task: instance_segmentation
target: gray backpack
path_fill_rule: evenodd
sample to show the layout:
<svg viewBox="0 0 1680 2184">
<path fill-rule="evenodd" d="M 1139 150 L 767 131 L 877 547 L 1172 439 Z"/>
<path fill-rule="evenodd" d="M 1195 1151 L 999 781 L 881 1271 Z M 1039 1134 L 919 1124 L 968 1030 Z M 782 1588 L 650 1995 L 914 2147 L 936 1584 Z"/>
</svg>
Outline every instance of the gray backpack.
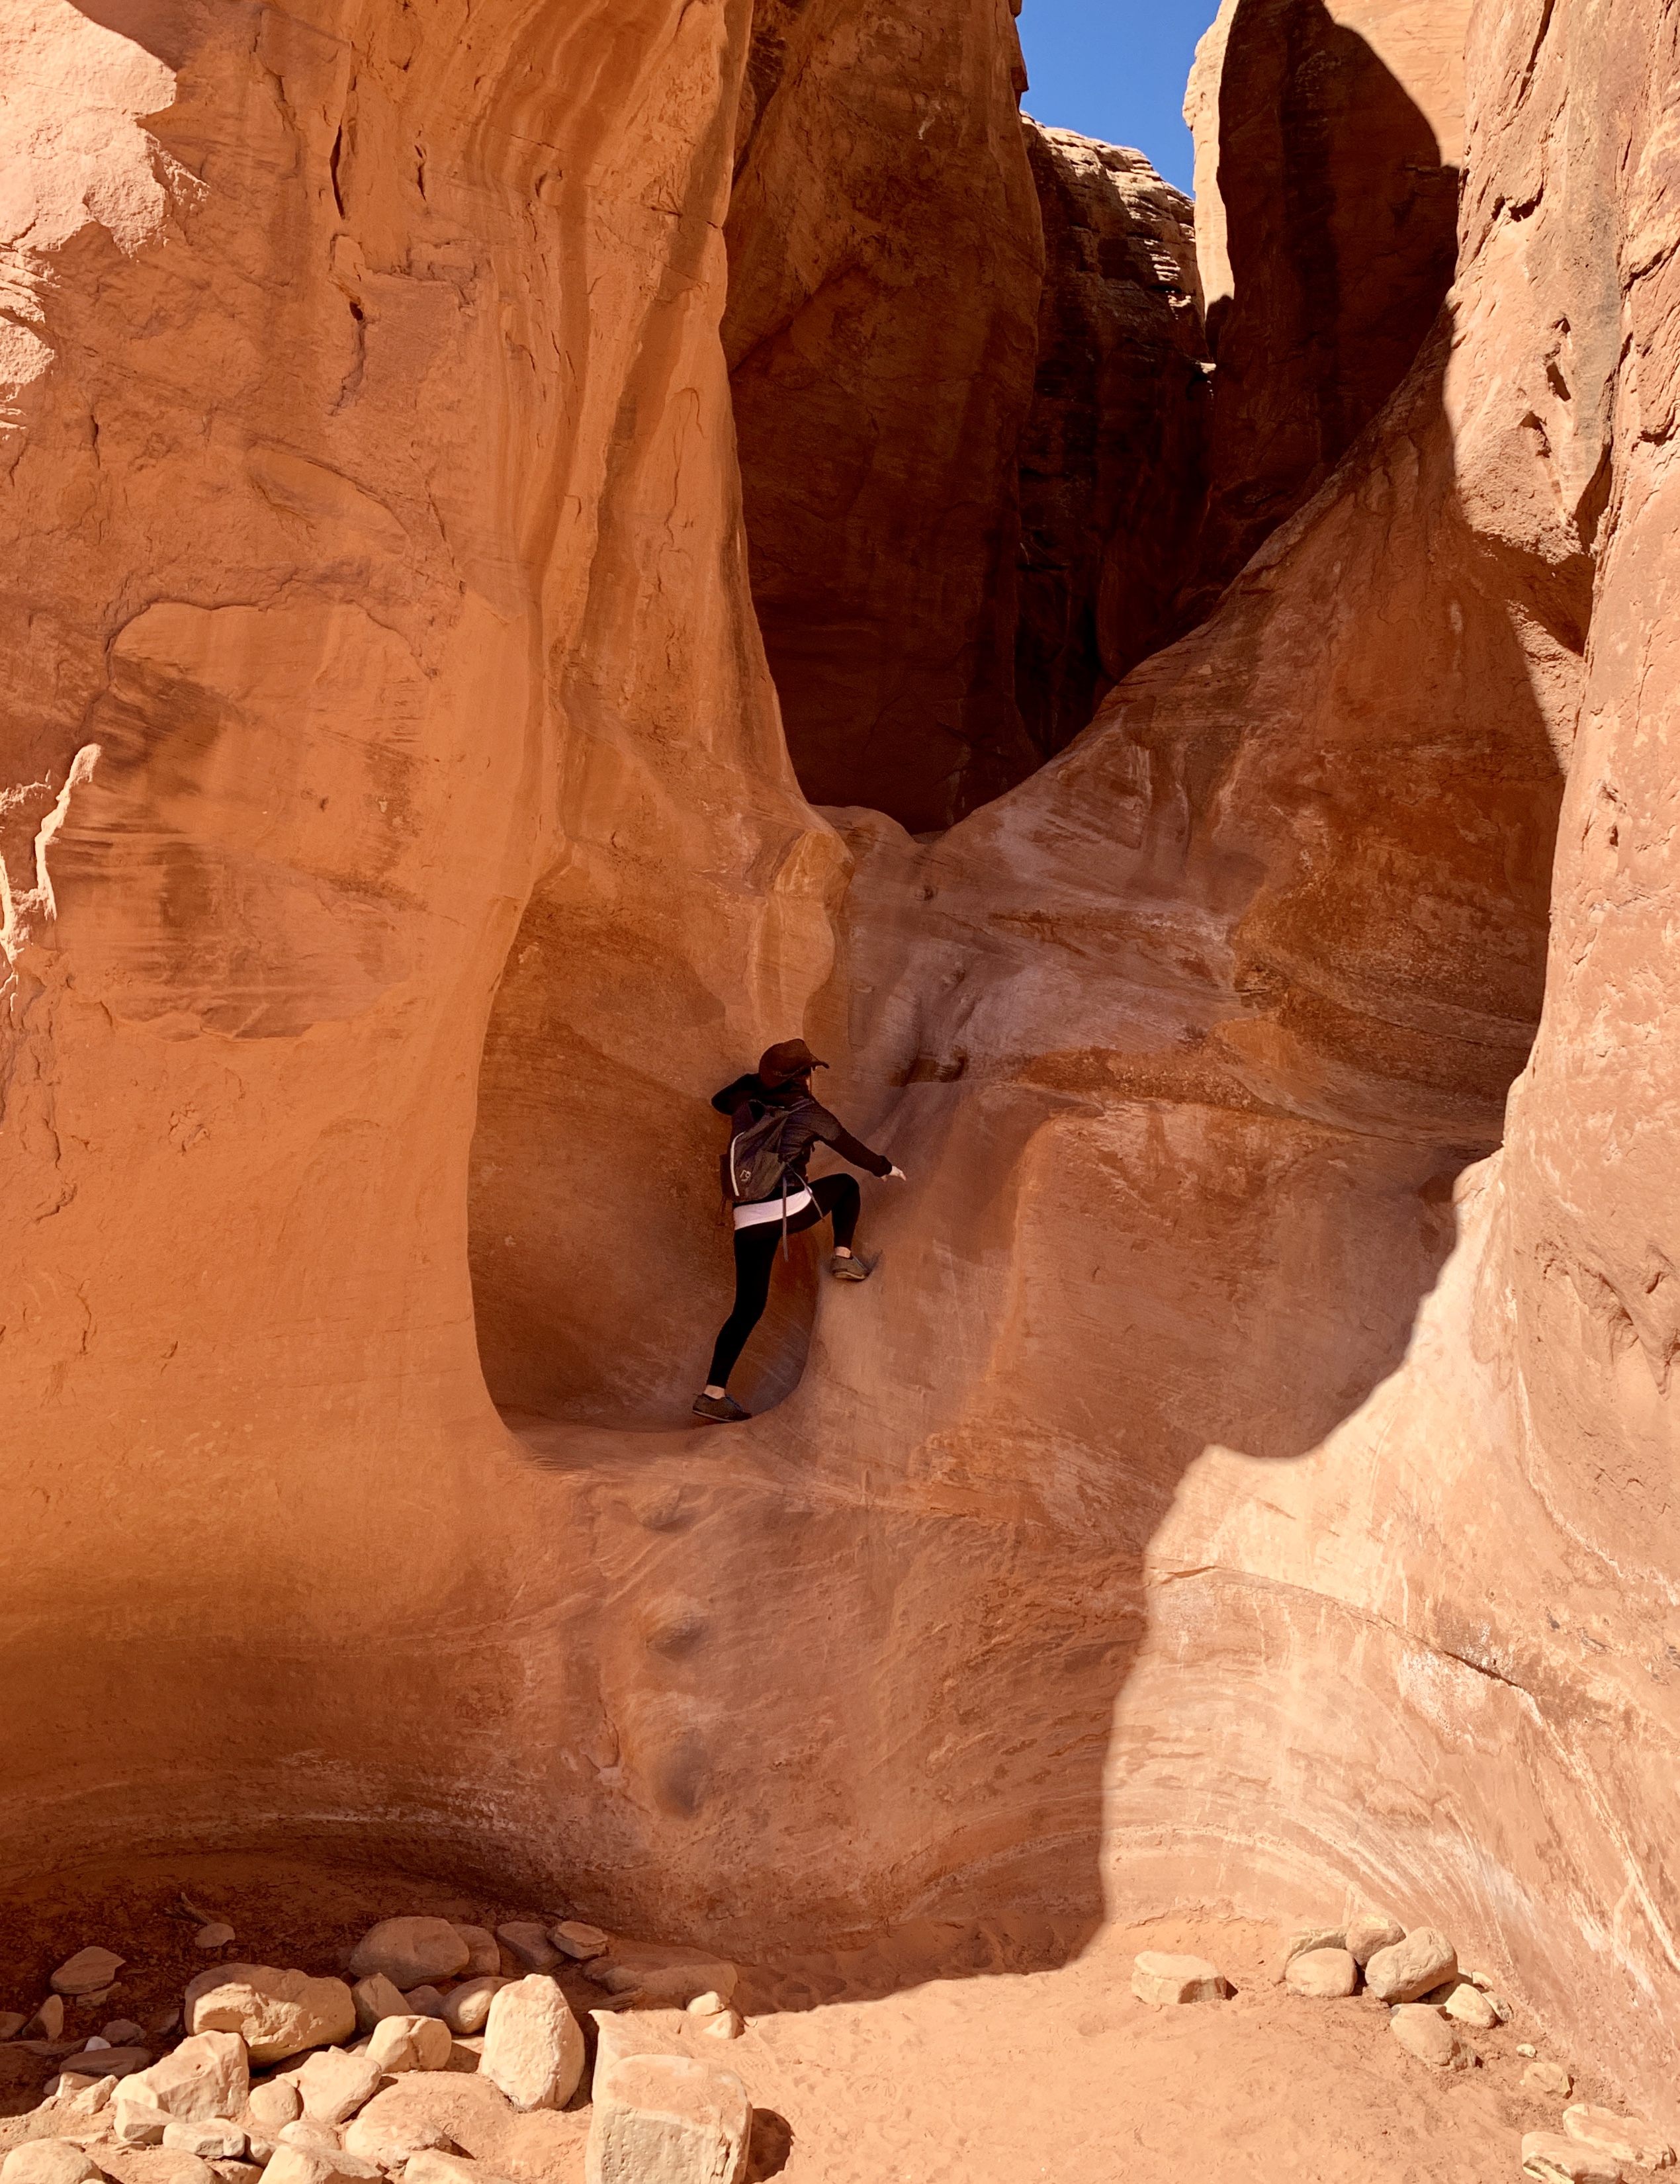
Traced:
<svg viewBox="0 0 1680 2184">
<path fill-rule="evenodd" d="M 802 1149 L 797 1132 L 791 1128 L 806 1107 L 818 1103 L 805 1099 L 789 1107 L 776 1106 L 734 1135 L 720 1164 L 723 1198 L 726 1207 L 770 1199 L 781 1190 L 783 1243 L 785 1251 L 790 1161 Z"/>
</svg>

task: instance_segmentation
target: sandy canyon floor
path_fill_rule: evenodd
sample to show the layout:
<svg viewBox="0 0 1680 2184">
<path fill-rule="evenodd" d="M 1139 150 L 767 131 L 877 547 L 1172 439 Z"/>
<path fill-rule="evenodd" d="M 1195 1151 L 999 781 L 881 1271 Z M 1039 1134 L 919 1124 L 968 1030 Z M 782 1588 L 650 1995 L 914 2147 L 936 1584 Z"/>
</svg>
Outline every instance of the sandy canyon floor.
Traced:
<svg viewBox="0 0 1680 2184">
<path fill-rule="evenodd" d="M 1184 1919 L 1091 1934 L 1024 1915 L 971 1924 L 918 1920 L 890 1933 L 848 1936 L 828 1950 L 740 1967 L 745 2032 L 714 2058 L 741 2075 L 757 2113 L 751 2177 L 802 2184 L 1162 2184 L 1244 2178 L 1330 2184 L 1356 2177 L 1404 2184 L 1482 2184 L 1517 2175 L 1523 2131 L 1556 2127 L 1562 2103 L 1521 2087 L 1521 2041 L 1552 2051 L 1519 2009 L 1508 2026 L 1475 2037 L 1479 2068 L 1439 2075 L 1404 2052 L 1388 2033 L 1386 2008 L 1365 1997 L 1322 2003 L 1287 1995 L 1274 1976 L 1281 1935 L 1253 1922 Z M 226 1957 L 337 1972 L 359 1936 L 377 1917 L 423 1912 L 492 1925 L 533 1908 L 394 1873 L 219 1857 L 81 1873 L 6 1906 L 3 2006 L 33 2008 L 53 1966 L 76 1947 L 99 1942 L 128 1958 L 117 1989 L 100 2003 L 70 2005 L 67 2038 L 120 2013 L 148 2025 L 171 2010 L 188 1978 L 205 1967 L 180 1893 L 235 1925 Z M 1130 1992 L 1130 1961 L 1139 1948 L 1181 1950 L 1212 1958 L 1236 1989 L 1225 2003 L 1156 2009 Z M 589 2119 L 589 2076 L 538 2163 L 498 2162 L 522 2184 L 581 2184 Z M 40 2064 L 15 2048 L 0 2047 L 0 2153 L 25 2135 L 22 2113 L 39 2098 Z M 563 1984 L 584 2025 L 601 1994 L 568 1968 Z M 130 2149 L 131 2184 L 144 2184 L 145 2152 Z M 1582 2078 L 1573 2098 L 1601 2098 L 1605 2090 Z"/>
</svg>

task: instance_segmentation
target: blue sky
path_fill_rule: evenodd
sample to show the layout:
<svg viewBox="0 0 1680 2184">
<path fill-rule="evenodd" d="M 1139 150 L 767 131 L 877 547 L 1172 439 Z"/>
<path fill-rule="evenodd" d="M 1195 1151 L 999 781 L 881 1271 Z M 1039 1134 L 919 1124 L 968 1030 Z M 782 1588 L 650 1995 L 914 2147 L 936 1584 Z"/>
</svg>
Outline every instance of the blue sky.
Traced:
<svg viewBox="0 0 1680 2184">
<path fill-rule="evenodd" d="M 1186 81 L 1197 42 L 1217 11 L 1217 0 L 1024 0 L 1019 25 L 1031 84 L 1023 105 L 1037 120 L 1142 150 L 1164 177 L 1187 192 L 1192 188 L 1192 148 L 1180 112 Z"/>
</svg>

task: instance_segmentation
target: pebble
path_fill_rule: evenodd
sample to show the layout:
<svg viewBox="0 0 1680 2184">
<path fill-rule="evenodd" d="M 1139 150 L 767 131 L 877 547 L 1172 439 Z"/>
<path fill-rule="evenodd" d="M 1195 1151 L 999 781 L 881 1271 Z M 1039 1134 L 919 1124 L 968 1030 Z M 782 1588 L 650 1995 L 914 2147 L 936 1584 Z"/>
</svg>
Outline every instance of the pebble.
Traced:
<svg viewBox="0 0 1680 2184">
<path fill-rule="evenodd" d="M 367 2045 L 366 2058 L 382 2074 L 398 2075 L 416 2070 L 438 2070 L 448 2067 L 453 2042 L 449 2026 L 433 2017 L 419 2014 L 384 2019 L 376 2026 Z"/>
<path fill-rule="evenodd" d="M 231 1963 L 198 1974 L 186 1989 L 186 2021 L 189 2034 L 214 2031 L 237 2032 L 245 2040 L 252 2061 L 266 2065 L 352 2037 L 357 2025 L 357 2011 L 350 1988 L 340 1978 L 310 1976 L 300 1970 Z"/>
<path fill-rule="evenodd" d="M 1572 2076 L 1566 2067 L 1552 2060 L 1536 2060 L 1523 2072 L 1521 2083 L 1541 2092 L 1566 2098 L 1572 2090 Z"/>
<path fill-rule="evenodd" d="M 1487 1995 L 1466 1981 L 1461 1981 L 1451 1990 L 1442 2005 L 1450 2017 L 1476 2031 L 1487 2031 L 1495 2029 L 1501 2021 L 1498 2012 Z"/>
<path fill-rule="evenodd" d="M 208 1924 L 199 1929 L 194 1936 L 194 1945 L 198 1950 L 209 1952 L 220 1949 L 233 1942 L 236 1938 L 234 1929 L 227 1922 L 219 1921 Z"/>
<path fill-rule="evenodd" d="M 1135 1956 L 1131 1980 L 1132 1992 L 1141 2000 L 1156 2005 L 1181 2004 L 1224 1998 L 1231 1991 L 1229 1984 L 1213 1964 L 1196 1957 L 1146 1951 Z"/>
<path fill-rule="evenodd" d="M 1537 2055 L 1538 2050 L 1532 2044 L 1526 2042 L 1518 2042 L 1515 2051 L 1519 2056 L 1532 2059 Z"/>
<path fill-rule="evenodd" d="M 83 1948 L 59 1966 L 51 1977 L 50 1985 L 56 1994 L 75 1997 L 87 1997 L 109 1989 L 126 1960 L 105 1947 L 92 1946 Z"/>
<path fill-rule="evenodd" d="M 493 1997 L 507 1982 L 499 1975 L 483 1975 L 464 1981 L 452 1990 L 443 2000 L 442 2018 L 444 2025 L 455 2036 L 473 2036 L 483 2031 Z"/>
<path fill-rule="evenodd" d="M 350 1958 L 349 1970 L 355 1980 L 382 1973 L 405 1994 L 435 1978 L 452 1978 L 465 1970 L 470 1955 L 469 1946 L 449 1922 L 433 1917 L 393 1918 L 379 1922 L 362 1936 Z"/>
<path fill-rule="evenodd" d="M 1562 2118 L 1565 2132 L 1572 2140 L 1599 2148 L 1622 2161 L 1648 2170 L 1663 2169 L 1674 2164 L 1674 2148 L 1651 2126 L 1638 2120 L 1624 2117 L 1601 2107 L 1583 2103 L 1565 2109 Z"/>
<path fill-rule="evenodd" d="M 568 1920 L 557 1923 L 548 1930 L 550 1941 L 565 1954 L 575 1960 L 586 1961 L 605 1953 L 610 1946 L 610 1937 L 601 1930 L 583 1922 Z"/>
<path fill-rule="evenodd" d="M 503 1986 L 493 1998 L 485 2031 L 480 2070 L 519 2110 L 563 2108 L 581 2080 L 586 2056 L 583 2033 L 559 1986 L 551 1979 L 534 1975 Z"/>
<path fill-rule="evenodd" d="M 100 2170 L 82 2148 L 63 2139 L 46 2138 L 31 2141 L 12 2149 L 0 2164 L 0 2184 L 83 2184 L 101 2176 Z"/>
<path fill-rule="evenodd" d="M 374 1974 L 358 1981 L 350 1991 L 358 2028 L 368 2032 L 383 2018 L 410 2014 L 406 2000 L 399 1988 L 384 1974 Z"/>
<path fill-rule="evenodd" d="M 200 2121 L 172 2119 L 165 2130 L 162 2142 L 165 2148 L 192 2153 L 206 2161 L 243 2159 L 248 2149 L 247 2132 L 232 2122 L 217 2119 Z"/>
<path fill-rule="evenodd" d="M 1355 1993 L 1359 1976 L 1354 1957 L 1345 1947 L 1327 1946 L 1309 1950 L 1292 1958 L 1286 1967 L 1285 1983 L 1290 1992 L 1313 1998 L 1342 1998 Z"/>
<path fill-rule="evenodd" d="M 1438 2008 L 1426 2003 L 1398 2005 L 1390 2011 L 1390 2031 L 1409 2053 L 1432 2067 L 1443 2070 L 1471 2068 L 1479 2060 L 1474 2049 Z"/>
<path fill-rule="evenodd" d="M 1368 1914 L 1350 1922 L 1346 1931 L 1345 1945 L 1361 1970 L 1378 1951 L 1397 1946 L 1405 1939 L 1405 1929 L 1397 1921 L 1383 1914 Z"/>
<path fill-rule="evenodd" d="M 495 1936 L 484 1927 L 456 1923 L 454 1929 L 467 1946 L 468 1959 L 462 1970 L 462 1976 L 477 1976 L 499 1974 L 500 1970 L 500 1953 Z"/>
<path fill-rule="evenodd" d="M 1452 1944 L 1435 1929 L 1426 1927 L 1411 1930 L 1401 1942 L 1376 1952 L 1367 1961 L 1365 1970 L 1367 1989 L 1379 2000 L 1393 2004 L 1409 2004 L 1457 1975 L 1456 1954 Z"/>
<path fill-rule="evenodd" d="M 694 2184 L 694 2179 L 734 2179 L 745 2174 L 752 2113 L 742 2081 L 732 2072 L 685 2057 L 643 2053 L 623 2058 L 596 2077 L 586 2159 L 586 2176 L 592 2179 L 633 2178 L 636 2184 Z"/>
<path fill-rule="evenodd" d="M 294 2080 L 277 2078 L 252 2087 L 248 2102 L 248 2113 L 265 2131 L 272 2134 L 302 2116 L 303 2099 Z"/>
<path fill-rule="evenodd" d="M 510 1921 L 497 1926 L 496 1936 L 529 1972 L 548 1972 L 560 1961 L 561 1953 L 551 1942 L 541 1924 L 531 1921 Z"/>
<path fill-rule="evenodd" d="M 330 2126 L 340 2125 L 357 2110 L 377 2091 L 383 2068 L 371 2054 L 355 2054 L 341 2048 L 313 2052 L 297 2075 L 297 2084 L 303 2098 L 304 2120 Z"/>
<path fill-rule="evenodd" d="M 1549 2131 L 1525 2133 L 1521 2143 L 1521 2170 L 1523 2176 L 1542 2184 L 1620 2184 L 1621 2165 L 1613 2155 Z"/>
</svg>

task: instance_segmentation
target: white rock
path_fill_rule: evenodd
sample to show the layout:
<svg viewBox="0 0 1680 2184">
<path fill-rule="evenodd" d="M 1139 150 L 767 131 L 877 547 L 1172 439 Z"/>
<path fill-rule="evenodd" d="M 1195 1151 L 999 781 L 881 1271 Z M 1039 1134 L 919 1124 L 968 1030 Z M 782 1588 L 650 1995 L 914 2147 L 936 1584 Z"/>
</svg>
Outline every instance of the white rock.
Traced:
<svg viewBox="0 0 1680 2184">
<path fill-rule="evenodd" d="M 383 2068 L 371 2054 L 354 2054 L 342 2049 L 318 2050 L 310 2055 L 298 2075 L 297 2084 L 303 2098 L 304 2120 L 332 2126 L 342 2124 L 366 2102 L 378 2088 Z"/>
<path fill-rule="evenodd" d="M 59 1966 L 51 1976 L 50 1986 L 57 1994 L 75 1997 L 87 1997 L 109 1989 L 126 1960 L 105 1947 L 92 1946 L 82 1949 Z"/>
<path fill-rule="evenodd" d="M 59 2112 L 67 2120 L 79 2120 L 112 2110 L 119 2081 L 114 2075 L 92 2081 L 66 2073 L 54 2082 L 54 2089 L 49 2089 L 49 2098 Z"/>
<path fill-rule="evenodd" d="M 419 2014 L 384 2019 L 376 2026 L 367 2045 L 366 2057 L 380 2073 L 395 2075 L 414 2070 L 434 2070 L 447 2068 L 453 2041 L 449 2027 L 436 2019 Z"/>
<path fill-rule="evenodd" d="M 405 2184 L 508 2184 L 506 2181 L 477 2161 L 439 2151 L 422 2150 L 410 2156 L 404 2172 Z"/>
<path fill-rule="evenodd" d="M 215 1951 L 232 1943 L 236 1938 L 234 1929 L 227 1922 L 218 1921 L 207 1924 L 199 1929 L 194 1937 L 194 1947 L 203 1951 Z"/>
<path fill-rule="evenodd" d="M 410 2014 L 402 1992 L 383 1974 L 374 1974 L 358 1981 L 351 1991 L 357 2027 L 363 2031 L 370 2031 L 377 2023 L 388 2017 Z"/>
<path fill-rule="evenodd" d="M 416 2090 L 434 2086 L 440 2081 L 410 2074 L 381 2092 L 344 2130 L 343 2143 L 346 2152 L 388 2170 L 397 2170 L 418 2151 L 432 2149 L 450 2152 L 458 2150 L 449 2126 L 454 2118 L 444 2113 L 448 2102 L 430 2103 L 416 2096 Z"/>
<path fill-rule="evenodd" d="M 243 2160 L 248 2149 L 248 2134 L 235 2124 L 219 2120 L 200 2121 L 171 2119 L 165 2131 L 162 2142 L 165 2148 L 192 2153 L 206 2161 Z"/>
<path fill-rule="evenodd" d="M 1485 2031 L 1495 2029 L 1500 2021 L 1498 2013 L 1487 1995 L 1466 1981 L 1460 1981 L 1448 1992 L 1441 2004 L 1449 2017 L 1473 2030 Z"/>
<path fill-rule="evenodd" d="M 1479 2059 L 1471 2046 L 1437 2007 L 1415 2003 L 1393 2008 L 1390 2013 L 1390 2030 L 1401 2045 L 1419 2059 L 1438 2070 L 1473 2068 Z"/>
<path fill-rule="evenodd" d="M 587 2184 L 740 2184 L 745 2173 L 752 2114 L 744 2086 L 732 2072 L 682 2057 L 647 2054 L 625 2057 L 597 2077 L 585 2162 Z"/>
<path fill-rule="evenodd" d="M 381 1972 L 405 1993 L 433 1979 L 455 1977 L 466 1969 L 470 1953 L 468 1945 L 449 1921 L 433 1917 L 407 1917 L 382 1920 L 363 1936 L 351 1958 L 349 1970 L 357 1981 Z"/>
<path fill-rule="evenodd" d="M 276 2135 L 285 2125 L 298 2120 L 302 2115 L 303 2098 L 294 2079 L 278 2077 L 252 2087 L 248 2100 L 248 2112 L 265 2132 Z"/>
<path fill-rule="evenodd" d="M 63 2139 L 42 2137 L 13 2148 L 0 2164 L 0 2184 L 83 2184 L 101 2176 L 98 2167 L 81 2147 Z"/>
<path fill-rule="evenodd" d="M 686 2006 L 688 2014 L 700 2018 L 715 2016 L 723 2012 L 728 2006 L 725 1998 L 715 1991 L 707 1991 L 694 1997 Z"/>
<path fill-rule="evenodd" d="M 1565 2109 L 1562 2120 L 1565 2131 L 1571 2140 L 1599 2148 L 1623 2162 L 1648 2170 L 1664 2169 L 1675 2162 L 1674 2148 L 1653 2127 L 1638 2120 L 1624 2117 L 1601 2107 L 1583 2103 Z"/>
<path fill-rule="evenodd" d="M 549 1938 L 565 1955 L 575 1960 L 586 1961 L 605 1953 L 610 1946 L 610 1938 L 603 1930 L 584 1922 L 568 1920 L 556 1923 L 548 1930 Z"/>
<path fill-rule="evenodd" d="M 503 1986 L 493 1997 L 485 2031 L 481 2071 L 516 2108 L 524 2110 L 563 2108 L 581 2080 L 586 2054 L 582 2031 L 555 1981 L 535 1974 Z"/>
<path fill-rule="evenodd" d="M 171 2115 L 193 2120 L 237 2115 L 244 2107 L 250 2090 L 246 2045 L 239 2034 L 212 2030 L 187 2037 L 170 2054 L 125 2081 L 124 2092 L 167 2110 Z"/>
<path fill-rule="evenodd" d="M 263 2172 L 265 2184 L 382 2184 L 382 2172 L 377 2166 L 344 2150 L 281 2144 Z"/>
<path fill-rule="evenodd" d="M 1364 1966 L 1367 1990 L 1379 2000 L 1391 2003 L 1409 2003 L 1457 1975 L 1457 1959 L 1453 1945 L 1435 1929 L 1425 1927 L 1414 1930 L 1401 1942 L 1376 1952 Z"/>
<path fill-rule="evenodd" d="M 1521 2142 L 1521 2173 L 1538 2184 L 1620 2184 L 1621 2166 L 1614 2156 L 1599 2148 L 1550 2131 L 1536 2131 L 1525 2134 Z"/>
<path fill-rule="evenodd" d="M 1537 2091 L 1566 2098 L 1572 2089 L 1572 2077 L 1568 2070 L 1561 2064 L 1549 2059 L 1533 2061 L 1524 2072 L 1521 2082 Z"/>
<path fill-rule="evenodd" d="M 740 2036 L 745 2029 L 743 2018 L 732 2008 L 728 2008 L 720 2013 L 704 2020 L 700 2027 L 701 2036 L 717 2040 L 732 2040 Z"/>
<path fill-rule="evenodd" d="M 470 1977 L 499 1974 L 500 1970 L 500 1953 L 495 1936 L 489 1930 L 472 1925 L 455 1924 L 455 1930 L 467 1947 L 468 1957 L 460 1976 Z"/>
<path fill-rule="evenodd" d="M 1135 1957 L 1131 1978 L 1132 1992 L 1141 2000 L 1158 2005 L 1181 2004 L 1222 1998 L 1231 1992 L 1228 1983 L 1213 1964 L 1193 1956 L 1143 1951 Z"/>
<path fill-rule="evenodd" d="M 1377 1951 L 1398 1945 L 1405 1937 L 1405 1930 L 1397 1920 L 1381 1914 L 1365 1914 L 1350 1921 L 1346 1930 L 1345 1946 L 1362 1970 Z"/>
<path fill-rule="evenodd" d="M 1326 1947 L 1301 1953 L 1292 1958 L 1286 1968 L 1285 1983 L 1291 1992 L 1314 1998 L 1338 1998 L 1353 1995 L 1359 1983 L 1358 1966 L 1352 1954 L 1344 1947 Z"/>
<path fill-rule="evenodd" d="M 497 1926 L 496 1936 L 529 1972 L 547 1972 L 560 1961 L 560 1952 L 555 1947 L 541 1924 L 531 1921 L 510 1921 Z"/>
<path fill-rule="evenodd" d="M 1532 2059 L 1537 2055 L 1538 2050 L 1532 2044 L 1526 2042 L 1518 2042 L 1515 2050 L 1519 2056 Z"/>
<path fill-rule="evenodd" d="M 185 1991 L 186 2021 L 189 2034 L 214 2030 L 237 2032 L 245 2039 L 251 2059 L 260 2064 L 271 2064 L 313 2048 L 341 2042 L 353 2036 L 357 2022 L 355 2003 L 346 1982 L 333 1977 L 312 1977 L 299 1970 L 241 1964 L 224 1964 L 196 1975 Z"/>
<path fill-rule="evenodd" d="M 1342 1950 L 1346 1945 L 1346 1932 L 1343 1927 L 1300 1929 L 1287 1938 L 1281 1954 L 1281 1977 L 1286 1973 L 1289 1964 L 1298 1956 L 1326 1949 Z"/>
<path fill-rule="evenodd" d="M 494 1994 L 509 1982 L 498 1975 L 482 1975 L 462 1982 L 443 1998 L 442 2022 L 454 2035 L 469 2036 L 483 2031 Z"/>
<path fill-rule="evenodd" d="M 114 2135 L 119 2141 L 128 2145 L 161 2145 L 164 2132 L 171 2119 L 169 2113 L 148 2101 L 134 2098 L 125 2091 L 117 2096 L 113 2109 Z"/>
</svg>

